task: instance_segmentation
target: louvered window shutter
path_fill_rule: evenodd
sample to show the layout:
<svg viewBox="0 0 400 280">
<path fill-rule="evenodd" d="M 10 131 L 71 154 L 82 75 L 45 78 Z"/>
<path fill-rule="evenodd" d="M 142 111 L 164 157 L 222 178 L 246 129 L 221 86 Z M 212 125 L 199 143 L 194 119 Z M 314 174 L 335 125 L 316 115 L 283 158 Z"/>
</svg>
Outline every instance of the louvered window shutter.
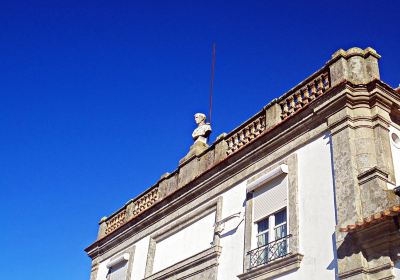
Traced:
<svg viewBox="0 0 400 280">
<path fill-rule="evenodd" d="M 275 178 L 268 182 L 264 185 L 254 190 L 253 195 L 253 205 L 254 209 L 253 214 L 253 221 L 255 222 L 287 206 L 287 190 L 288 180 L 286 174 Z"/>
</svg>

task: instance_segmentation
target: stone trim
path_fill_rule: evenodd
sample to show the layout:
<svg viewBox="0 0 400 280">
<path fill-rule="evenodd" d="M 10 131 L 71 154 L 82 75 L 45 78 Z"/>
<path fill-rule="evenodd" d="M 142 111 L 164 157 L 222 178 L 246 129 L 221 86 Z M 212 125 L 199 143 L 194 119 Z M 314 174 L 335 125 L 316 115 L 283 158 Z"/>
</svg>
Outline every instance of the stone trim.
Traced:
<svg viewBox="0 0 400 280">
<path fill-rule="evenodd" d="M 192 212 L 182 217 L 178 220 L 171 223 L 163 228 L 159 231 L 150 236 L 145 272 L 145 277 L 149 277 L 153 273 L 153 269 L 155 254 L 157 243 L 172 235 L 210 214 L 215 212 L 215 223 L 221 219 L 222 213 L 222 197 L 218 197 L 218 198 L 210 202 L 202 207 L 197 208 Z M 213 246 L 219 246 L 220 240 L 218 233 L 217 233 L 214 228 Z"/>
<path fill-rule="evenodd" d="M 248 179 L 247 184 L 252 182 L 261 176 L 270 172 L 283 164 L 288 165 L 288 172 L 286 176 L 288 176 L 288 184 L 287 188 L 288 192 L 287 210 L 288 216 L 288 234 L 292 234 L 292 237 L 289 243 L 289 250 L 293 255 L 299 252 L 299 232 L 298 185 L 298 169 L 297 154 L 292 154 L 286 158 L 266 168 Z M 251 246 L 253 222 L 253 194 L 248 192 L 245 208 L 245 234 L 243 258 L 244 268 L 243 266 L 243 271 L 249 271 L 249 258 L 247 253 L 252 249 Z"/>
<path fill-rule="evenodd" d="M 253 192 L 249 192 L 251 193 L 247 193 L 246 199 L 245 210 L 245 223 L 244 228 L 245 226 L 244 233 L 244 241 L 243 260 L 243 271 L 246 271 L 250 266 L 250 260 L 247 254 L 251 249 L 252 234 L 253 218 Z"/>
<path fill-rule="evenodd" d="M 388 181 L 389 173 L 377 167 L 374 167 L 358 175 L 357 177 L 359 181 L 360 186 L 361 185 L 367 182 L 375 179 L 378 178 L 389 183 L 393 184 L 393 182 Z"/>
<path fill-rule="evenodd" d="M 97 258 L 92 260 L 91 271 L 90 276 L 90 280 L 95 280 L 97 279 L 97 275 L 99 268 L 99 262 Z"/>
<path fill-rule="evenodd" d="M 351 278 L 355 276 L 363 277 L 361 276 L 363 275 L 367 275 L 371 276 L 375 274 L 379 274 L 382 273 L 383 278 L 379 277 L 380 280 L 390 280 L 395 279 L 395 276 L 391 274 L 391 271 L 388 275 L 388 271 L 390 271 L 393 269 L 393 265 L 391 264 L 386 264 L 381 266 L 372 268 L 366 268 L 360 267 L 356 269 L 349 271 L 344 272 L 339 274 L 340 279 L 344 279 Z"/>
<path fill-rule="evenodd" d="M 299 269 L 301 262 L 303 258 L 303 255 L 296 253 L 298 254 L 292 254 L 278 260 L 269 263 L 259 267 L 255 268 L 237 276 L 241 280 L 263 280 L 274 279 L 279 276 L 293 271 Z"/>
<path fill-rule="evenodd" d="M 173 277 L 173 279 L 185 279 L 189 276 L 195 275 L 200 273 L 212 267 L 218 266 L 218 257 L 220 256 L 222 247 L 218 246 L 214 246 L 201 252 L 175 264 L 147 277 L 143 278 L 146 280 L 157 280 L 168 279 L 169 277 Z"/>
<path fill-rule="evenodd" d="M 115 256 L 110 259 L 110 261 L 112 261 L 126 253 L 130 254 L 129 255 L 129 259 L 127 265 L 128 265 L 127 270 L 126 277 L 125 275 L 125 280 L 131 280 L 132 272 L 133 268 L 134 256 L 135 250 L 135 246 L 133 246 L 121 252 Z M 110 268 L 109 271 L 107 274 L 106 279 L 109 279 L 110 275 Z"/>
</svg>

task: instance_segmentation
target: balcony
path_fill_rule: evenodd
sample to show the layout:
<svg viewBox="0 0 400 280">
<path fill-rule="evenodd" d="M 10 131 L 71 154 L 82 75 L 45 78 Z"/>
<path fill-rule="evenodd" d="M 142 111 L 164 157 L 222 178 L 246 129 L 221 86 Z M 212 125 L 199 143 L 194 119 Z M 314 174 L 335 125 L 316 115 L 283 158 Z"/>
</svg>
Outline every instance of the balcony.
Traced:
<svg viewBox="0 0 400 280">
<path fill-rule="evenodd" d="M 290 254 L 289 247 L 289 239 L 293 236 L 289 234 L 284 237 L 271 242 L 263 246 L 261 246 L 248 252 L 249 257 L 250 261 L 249 269 L 252 269 L 261 265 L 267 264 L 273 261 L 284 257 Z"/>
<path fill-rule="evenodd" d="M 297 251 L 290 251 L 293 244 L 289 244 L 292 235 L 290 234 L 281 238 L 252 250 L 247 253 L 247 255 L 249 262 L 248 268 L 243 273 L 237 276 L 240 280 L 273 279 L 280 276 L 298 269 L 304 256 Z"/>
</svg>

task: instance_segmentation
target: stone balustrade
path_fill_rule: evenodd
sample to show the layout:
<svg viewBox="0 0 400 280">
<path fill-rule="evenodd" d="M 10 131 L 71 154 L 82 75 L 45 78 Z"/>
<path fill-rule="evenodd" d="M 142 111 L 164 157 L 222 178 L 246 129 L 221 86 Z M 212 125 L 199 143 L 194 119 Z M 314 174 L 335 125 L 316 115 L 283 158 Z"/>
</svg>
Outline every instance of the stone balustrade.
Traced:
<svg viewBox="0 0 400 280">
<path fill-rule="evenodd" d="M 114 215 L 105 221 L 106 225 L 105 234 L 106 235 L 112 232 L 124 224 L 126 220 L 126 207 L 125 207 Z"/>
<path fill-rule="evenodd" d="M 281 107 L 281 119 L 285 119 L 293 114 L 300 109 L 306 106 L 310 102 L 323 94 L 330 86 L 328 69 L 324 69 L 318 72 L 290 91 L 282 97 L 279 103 Z"/>
<path fill-rule="evenodd" d="M 135 200 L 128 202 L 124 207 L 107 219 L 103 219 L 102 223 L 105 223 L 105 228 L 104 233 L 99 234 L 99 239 L 109 234 L 119 228 L 126 223 L 126 222 L 142 213 L 155 204 L 159 199 L 159 189 L 160 188 L 156 187 L 151 189 L 147 192 Z"/>
<path fill-rule="evenodd" d="M 226 141 L 228 146 L 227 153 L 228 155 L 233 153 L 239 149 L 252 141 L 265 130 L 266 126 L 265 117 L 265 113 L 266 112 L 262 111 L 247 122 L 244 125 L 233 131 L 226 137 Z"/>
<path fill-rule="evenodd" d="M 276 100 L 272 101 L 267 107 L 242 125 L 227 135 L 226 140 L 228 147 L 227 154 L 230 155 L 251 142 L 261 134 L 265 130 L 290 116 L 300 109 L 304 107 L 309 103 L 323 94 L 330 88 L 329 71 L 327 68 L 323 68 L 311 76 L 294 88 Z M 278 114 L 278 120 L 274 119 L 276 114 Z M 274 105 L 278 106 L 279 110 L 276 110 Z M 274 118 L 271 121 L 270 118 Z"/>
<path fill-rule="evenodd" d="M 132 213 L 130 213 L 131 218 L 138 216 L 140 214 L 153 205 L 158 201 L 159 197 L 159 188 L 153 188 L 147 193 L 137 199 L 138 200 L 133 201 L 133 206 Z"/>
</svg>

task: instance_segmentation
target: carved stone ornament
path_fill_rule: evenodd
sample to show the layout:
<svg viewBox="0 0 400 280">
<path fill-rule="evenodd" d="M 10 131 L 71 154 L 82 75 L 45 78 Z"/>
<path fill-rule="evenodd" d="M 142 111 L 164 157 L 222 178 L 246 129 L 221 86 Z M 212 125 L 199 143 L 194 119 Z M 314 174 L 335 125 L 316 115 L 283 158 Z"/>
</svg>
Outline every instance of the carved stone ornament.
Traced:
<svg viewBox="0 0 400 280">
<path fill-rule="evenodd" d="M 201 113 L 196 113 L 194 116 L 196 124 L 199 126 L 193 131 L 192 136 L 194 141 L 199 141 L 203 142 L 207 144 L 207 139 L 209 135 L 210 135 L 212 131 L 211 127 L 209 123 L 206 123 L 206 118 L 205 114 Z"/>
<path fill-rule="evenodd" d="M 192 136 L 194 143 L 190 148 L 189 152 L 188 153 L 185 157 L 180 160 L 180 164 L 182 164 L 187 161 L 193 157 L 198 155 L 200 154 L 208 148 L 207 140 L 212 131 L 209 123 L 206 123 L 206 115 L 202 113 L 196 113 L 194 116 L 196 124 L 199 126 L 193 131 Z"/>
</svg>

